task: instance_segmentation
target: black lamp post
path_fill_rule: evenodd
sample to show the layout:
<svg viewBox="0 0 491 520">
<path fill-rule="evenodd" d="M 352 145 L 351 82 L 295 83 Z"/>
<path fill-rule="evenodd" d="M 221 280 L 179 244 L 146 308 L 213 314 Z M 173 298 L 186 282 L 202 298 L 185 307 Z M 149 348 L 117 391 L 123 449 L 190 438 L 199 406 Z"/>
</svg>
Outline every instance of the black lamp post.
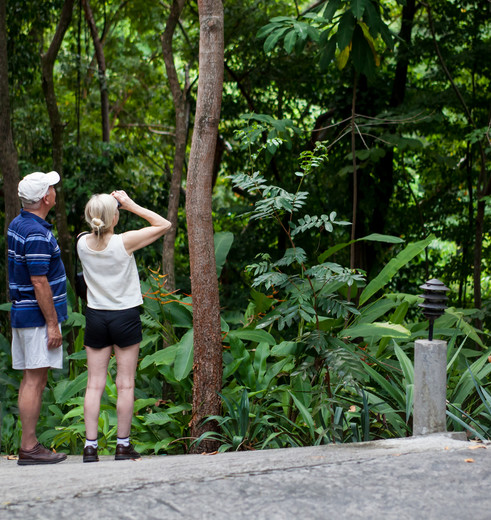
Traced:
<svg viewBox="0 0 491 520">
<path fill-rule="evenodd" d="M 448 298 L 445 293 L 450 290 L 443 283 L 436 279 L 431 279 L 421 286 L 419 288 L 424 290 L 424 294 L 419 296 L 425 299 L 423 303 L 417 305 L 422 308 L 424 316 L 429 320 L 429 329 L 428 340 L 433 341 L 433 325 L 435 320 L 442 315 L 443 315 L 446 308 L 446 302 Z"/>
</svg>

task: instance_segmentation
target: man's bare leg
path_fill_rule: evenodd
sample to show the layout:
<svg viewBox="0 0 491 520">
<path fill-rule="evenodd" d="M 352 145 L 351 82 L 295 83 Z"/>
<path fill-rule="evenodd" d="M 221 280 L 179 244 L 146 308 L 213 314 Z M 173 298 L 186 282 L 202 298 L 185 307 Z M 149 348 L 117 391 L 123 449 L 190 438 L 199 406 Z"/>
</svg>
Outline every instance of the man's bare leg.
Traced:
<svg viewBox="0 0 491 520">
<path fill-rule="evenodd" d="M 36 434 L 36 428 L 40 413 L 42 398 L 42 394 L 47 382 L 48 367 L 34 369 L 25 369 L 19 391 L 18 402 L 20 417 L 22 425 L 21 449 L 25 450 L 32 450 L 38 442 Z"/>
</svg>

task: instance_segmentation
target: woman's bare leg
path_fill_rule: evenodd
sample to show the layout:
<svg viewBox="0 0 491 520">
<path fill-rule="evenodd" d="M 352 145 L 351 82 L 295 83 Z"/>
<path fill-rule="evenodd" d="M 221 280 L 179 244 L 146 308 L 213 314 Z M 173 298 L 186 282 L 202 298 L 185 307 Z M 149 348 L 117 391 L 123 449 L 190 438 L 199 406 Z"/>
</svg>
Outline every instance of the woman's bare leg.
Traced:
<svg viewBox="0 0 491 520">
<path fill-rule="evenodd" d="M 100 408 L 100 401 L 106 385 L 108 365 L 112 351 L 111 346 L 100 349 L 86 346 L 87 355 L 88 377 L 87 386 L 84 403 L 84 414 L 86 434 L 86 438 L 93 440 L 97 439 L 98 433 L 98 423 Z"/>
<path fill-rule="evenodd" d="M 118 393 L 117 404 L 117 416 L 118 420 L 117 431 L 118 438 L 124 438 L 129 437 L 130 433 L 134 407 L 134 399 L 135 375 L 138 362 L 139 349 L 140 343 L 127 347 L 121 348 L 115 345 L 114 348 L 117 364 L 117 371 L 116 384 Z"/>
</svg>

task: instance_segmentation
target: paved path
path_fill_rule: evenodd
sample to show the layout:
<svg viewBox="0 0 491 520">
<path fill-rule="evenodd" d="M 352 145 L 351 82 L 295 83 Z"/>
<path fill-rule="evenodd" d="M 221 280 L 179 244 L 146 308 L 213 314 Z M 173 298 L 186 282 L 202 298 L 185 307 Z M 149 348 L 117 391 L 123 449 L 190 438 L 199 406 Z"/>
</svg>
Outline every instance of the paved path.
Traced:
<svg viewBox="0 0 491 520">
<path fill-rule="evenodd" d="M 428 436 L 346 445 L 326 446 L 207 455 L 150 456 L 138 461 L 115 461 L 110 457 L 102 457 L 99 463 L 83 464 L 80 456 L 69 456 L 66 462 L 51 466 L 18 466 L 14 460 L 0 459 L 0 519 L 68 519 L 72 520 L 141 519 L 227 519 L 281 520 L 290 519 L 358 519 L 491 520 L 491 445 L 461 441 L 441 435 Z"/>
</svg>

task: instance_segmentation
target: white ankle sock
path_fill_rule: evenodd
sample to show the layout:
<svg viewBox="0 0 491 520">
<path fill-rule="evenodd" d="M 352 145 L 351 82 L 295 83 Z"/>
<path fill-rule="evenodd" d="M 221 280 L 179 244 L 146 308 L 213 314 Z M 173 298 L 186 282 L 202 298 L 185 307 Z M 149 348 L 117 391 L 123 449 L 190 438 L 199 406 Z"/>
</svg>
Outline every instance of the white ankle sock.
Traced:
<svg viewBox="0 0 491 520">
<path fill-rule="evenodd" d="M 121 438 L 117 437 L 117 445 L 129 446 L 130 442 L 129 440 L 129 436 L 125 438 Z"/>
<path fill-rule="evenodd" d="M 93 440 L 86 439 L 85 443 L 85 447 L 89 446 L 94 448 L 98 448 L 98 441 L 97 439 Z"/>
</svg>

